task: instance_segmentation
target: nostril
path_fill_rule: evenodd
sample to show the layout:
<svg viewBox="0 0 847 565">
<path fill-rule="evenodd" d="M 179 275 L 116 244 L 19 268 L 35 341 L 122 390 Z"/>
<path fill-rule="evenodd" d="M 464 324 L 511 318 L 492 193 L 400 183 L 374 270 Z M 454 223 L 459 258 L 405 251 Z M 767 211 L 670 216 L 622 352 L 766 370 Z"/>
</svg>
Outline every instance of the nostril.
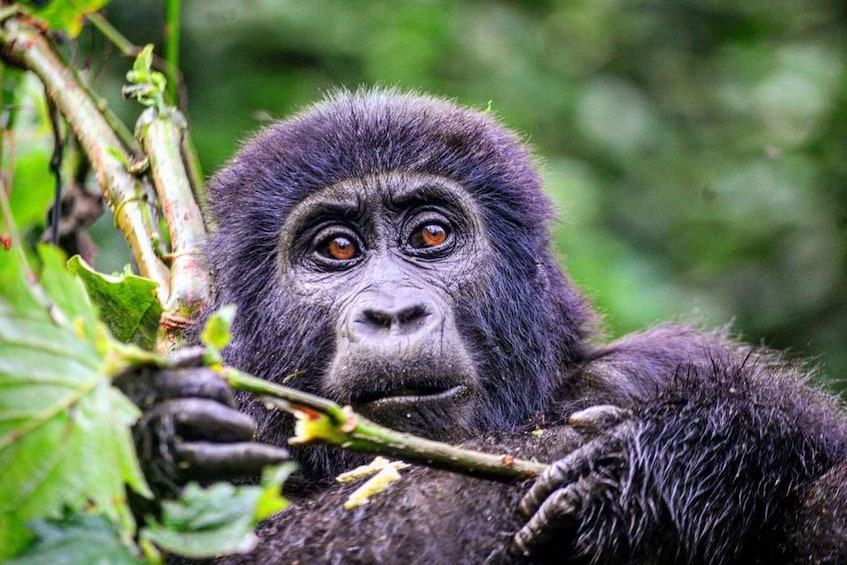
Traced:
<svg viewBox="0 0 847 565">
<path fill-rule="evenodd" d="M 371 309 L 363 310 L 364 321 L 369 325 L 383 329 L 389 329 L 392 324 L 392 316 L 385 312 Z"/>
<path fill-rule="evenodd" d="M 423 305 L 418 304 L 395 309 L 365 308 L 356 320 L 362 331 L 371 331 L 395 333 L 402 335 L 413 333 L 423 326 L 425 321 L 429 316 L 429 310 Z"/>
<path fill-rule="evenodd" d="M 397 313 L 397 318 L 400 325 L 404 326 L 417 321 L 426 317 L 429 314 L 424 306 L 416 305 L 405 309 Z"/>
</svg>

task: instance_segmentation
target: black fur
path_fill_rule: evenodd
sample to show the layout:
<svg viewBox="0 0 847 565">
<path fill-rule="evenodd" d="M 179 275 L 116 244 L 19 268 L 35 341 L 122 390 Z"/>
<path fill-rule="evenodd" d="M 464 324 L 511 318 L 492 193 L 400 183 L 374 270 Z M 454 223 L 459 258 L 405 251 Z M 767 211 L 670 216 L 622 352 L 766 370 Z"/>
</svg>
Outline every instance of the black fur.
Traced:
<svg viewBox="0 0 847 565">
<path fill-rule="evenodd" d="M 235 302 L 240 308 L 226 360 L 251 373 L 344 401 L 351 387 L 373 383 L 328 384 L 328 367 L 338 348 L 338 305 L 294 292 L 281 243 L 285 218 L 310 195 L 339 183 L 360 182 L 365 192 L 381 191 L 380 175 L 431 175 L 455 182 L 470 195 L 490 253 L 473 249 L 463 259 L 479 268 L 451 271 L 442 277 L 465 277 L 457 290 L 443 283 L 461 345 L 471 356 L 475 370 L 473 416 L 461 435 L 486 445 L 547 460 L 562 457 L 583 441 L 562 422 L 573 411 L 601 403 L 631 408 L 631 418 L 596 439 L 604 456 L 586 463 L 586 476 L 574 485 L 582 503 L 558 525 L 562 537 L 536 554 L 537 560 L 613 563 L 839 562 L 847 558 L 844 474 L 847 427 L 843 410 L 830 397 L 809 387 L 807 371 L 717 335 L 670 324 L 605 346 L 593 345 L 593 314 L 579 292 L 557 266 L 549 244 L 548 224 L 551 214 L 527 149 L 490 116 L 427 97 L 381 91 L 339 94 L 259 134 L 210 182 L 209 191 L 218 228 L 208 248 L 219 303 Z M 514 507 L 527 485 L 502 485 L 431 470 L 418 470 L 367 506 L 348 513 L 339 508 L 346 486 L 322 490 L 264 524 L 256 553 L 229 561 L 470 563 L 520 559 L 507 551 L 510 537 L 523 524 Z M 306 483 L 313 485 L 349 462 L 347 456 L 312 448 L 300 455 Z M 246 399 L 243 408 L 258 419 L 260 440 L 283 445 L 292 430 L 286 418 Z M 549 430 L 539 439 L 525 431 L 539 422 Z M 444 435 L 434 424 L 430 435 Z"/>
<path fill-rule="evenodd" d="M 484 405 L 475 411 L 477 430 L 508 428 L 524 423 L 535 411 L 543 410 L 563 374 L 582 360 L 588 324 L 593 316 L 577 289 L 562 275 L 550 250 L 547 224 L 552 214 L 527 151 L 489 115 L 468 111 L 445 102 L 420 96 L 380 92 L 338 95 L 299 116 L 273 126 L 256 136 L 209 184 L 210 201 L 219 227 L 208 248 L 219 303 L 235 303 L 239 310 L 226 360 L 238 367 L 278 383 L 293 374 L 303 375 L 288 382 L 313 393 L 328 394 L 319 380 L 334 352 L 336 313 L 313 302 L 295 297 L 279 284 L 278 247 L 284 220 L 293 206 L 315 191 L 342 181 L 388 171 L 441 175 L 462 184 L 480 205 L 482 223 L 490 232 L 489 239 L 496 244 L 497 253 L 491 256 L 493 276 L 461 287 L 454 318 L 482 378 L 480 395 Z M 258 416 L 260 440 L 285 445 L 292 429 L 277 412 L 266 417 L 257 403 L 245 408 Z M 314 461 L 306 472 L 327 467 L 321 461 Z"/>
</svg>

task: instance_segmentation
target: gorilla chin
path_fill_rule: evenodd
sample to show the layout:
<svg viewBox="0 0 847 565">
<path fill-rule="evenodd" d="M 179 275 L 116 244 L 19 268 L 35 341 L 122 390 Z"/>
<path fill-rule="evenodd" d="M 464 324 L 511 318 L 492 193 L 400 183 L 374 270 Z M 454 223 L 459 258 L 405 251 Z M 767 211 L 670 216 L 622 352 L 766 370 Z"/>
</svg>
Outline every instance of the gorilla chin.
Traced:
<svg viewBox="0 0 847 565">
<path fill-rule="evenodd" d="M 477 376 L 460 347 L 442 351 L 440 356 L 433 352 L 410 351 L 392 358 L 370 355 L 361 357 L 348 349 L 342 356 L 346 361 L 333 364 L 325 381 L 335 384 L 327 389 L 336 390 L 340 387 L 348 391 L 341 401 L 352 406 L 358 412 L 384 426 L 433 438 L 448 436 L 457 439 L 468 435 L 477 389 Z M 356 388 L 348 386 L 351 380 L 359 384 Z"/>
</svg>

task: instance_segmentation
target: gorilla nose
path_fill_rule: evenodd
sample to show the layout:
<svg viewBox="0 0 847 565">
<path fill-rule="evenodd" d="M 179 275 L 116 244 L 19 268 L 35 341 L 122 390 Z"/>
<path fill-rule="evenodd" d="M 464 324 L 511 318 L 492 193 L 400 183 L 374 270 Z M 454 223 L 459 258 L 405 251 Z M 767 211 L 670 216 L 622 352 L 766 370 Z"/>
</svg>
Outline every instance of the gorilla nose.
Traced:
<svg viewBox="0 0 847 565">
<path fill-rule="evenodd" d="M 412 297 L 383 297 L 374 297 L 361 306 L 358 313 L 352 317 L 354 334 L 364 338 L 378 338 L 392 336 L 410 336 L 429 326 L 434 320 L 434 308 L 424 300 L 416 299 Z"/>
</svg>

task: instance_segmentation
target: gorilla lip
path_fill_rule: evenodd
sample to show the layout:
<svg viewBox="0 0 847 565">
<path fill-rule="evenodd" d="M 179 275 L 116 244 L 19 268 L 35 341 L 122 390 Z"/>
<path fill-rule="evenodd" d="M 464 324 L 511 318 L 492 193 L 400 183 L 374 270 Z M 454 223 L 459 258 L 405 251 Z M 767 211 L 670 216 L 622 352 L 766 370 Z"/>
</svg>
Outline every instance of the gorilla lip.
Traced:
<svg viewBox="0 0 847 565">
<path fill-rule="evenodd" d="M 469 396 L 470 390 L 468 385 L 427 385 L 412 387 L 400 387 L 393 389 L 365 394 L 354 400 L 353 404 L 357 406 L 365 406 L 377 408 L 389 405 L 408 404 L 451 402 L 459 403 L 465 398 Z"/>
</svg>

